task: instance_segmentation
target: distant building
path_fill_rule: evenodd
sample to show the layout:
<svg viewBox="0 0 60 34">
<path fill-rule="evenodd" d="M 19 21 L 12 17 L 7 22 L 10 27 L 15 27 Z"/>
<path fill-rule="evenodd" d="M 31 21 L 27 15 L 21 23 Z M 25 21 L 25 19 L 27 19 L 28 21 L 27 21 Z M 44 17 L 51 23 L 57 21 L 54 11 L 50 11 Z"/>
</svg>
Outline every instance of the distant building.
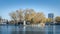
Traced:
<svg viewBox="0 0 60 34">
<path fill-rule="evenodd" d="M 54 14 L 53 13 L 49 13 L 48 16 L 48 18 L 54 18 Z"/>
<path fill-rule="evenodd" d="M 54 14 L 53 13 L 49 13 L 48 16 L 48 18 L 51 18 L 53 23 L 54 19 Z"/>
<path fill-rule="evenodd" d="M 7 19 L 1 19 L 0 25 L 1 24 L 6 24 L 7 23 Z"/>
</svg>

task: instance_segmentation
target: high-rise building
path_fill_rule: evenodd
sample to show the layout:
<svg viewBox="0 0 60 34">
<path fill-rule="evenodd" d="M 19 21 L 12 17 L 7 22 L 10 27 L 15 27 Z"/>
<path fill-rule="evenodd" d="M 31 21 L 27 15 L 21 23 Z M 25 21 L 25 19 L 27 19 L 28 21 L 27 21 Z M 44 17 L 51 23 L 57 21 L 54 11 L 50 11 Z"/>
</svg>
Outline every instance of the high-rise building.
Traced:
<svg viewBox="0 0 60 34">
<path fill-rule="evenodd" d="M 53 13 L 49 13 L 48 15 L 49 16 L 47 17 L 52 19 L 51 23 L 52 22 L 54 21 L 54 14 Z"/>
<path fill-rule="evenodd" d="M 52 18 L 53 19 L 54 18 L 54 14 L 53 13 L 49 13 L 48 16 L 48 18 Z"/>
</svg>

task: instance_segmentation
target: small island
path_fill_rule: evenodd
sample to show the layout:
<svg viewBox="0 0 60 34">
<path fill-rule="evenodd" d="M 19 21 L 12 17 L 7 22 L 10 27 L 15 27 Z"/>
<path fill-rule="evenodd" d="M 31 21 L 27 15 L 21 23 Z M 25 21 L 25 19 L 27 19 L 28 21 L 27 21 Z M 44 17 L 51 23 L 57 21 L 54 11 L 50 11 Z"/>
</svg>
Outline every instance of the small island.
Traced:
<svg viewBox="0 0 60 34">
<path fill-rule="evenodd" d="M 12 20 L 4 19 L 0 16 L 0 24 L 6 24 L 19 25 L 34 25 L 34 24 L 38 25 L 39 24 L 43 26 L 48 25 L 60 25 L 59 21 L 60 23 L 60 16 L 56 16 L 54 19 L 54 14 L 53 13 L 49 13 L 48 16 L 48 18 L 46 18 L 45 14 L 42 12 L 37 12 L 33 9 L 19 9 L 21 10 L 17 10 L 13 12 L 9 13 L 9 15 L 11 18 L 10 19 Z"/>
</svg>

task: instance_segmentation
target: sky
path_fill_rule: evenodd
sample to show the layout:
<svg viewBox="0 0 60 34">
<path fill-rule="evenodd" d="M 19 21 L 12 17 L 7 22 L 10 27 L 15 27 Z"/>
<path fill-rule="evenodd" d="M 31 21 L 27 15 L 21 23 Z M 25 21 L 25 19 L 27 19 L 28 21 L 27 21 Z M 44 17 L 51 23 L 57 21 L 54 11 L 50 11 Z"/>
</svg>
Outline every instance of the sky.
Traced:
<svg viewBox="0 0 60 34">
<path fill-rule="evenodd" d="M 54 17 L 59 16 L 60 16 L 60 0 L 0 0 L 0 16 L 2 16 L 2 18 L 10 20 L 11 19 L 9 15 L 9 13 L 13 12 L 11 11 L 16 11 L 16 10 L 30 8 L 28 9 L 33 9 L 37 12 L 43 12 L 47 18 L 49 13 L 54 13 Z"/>
</svg>

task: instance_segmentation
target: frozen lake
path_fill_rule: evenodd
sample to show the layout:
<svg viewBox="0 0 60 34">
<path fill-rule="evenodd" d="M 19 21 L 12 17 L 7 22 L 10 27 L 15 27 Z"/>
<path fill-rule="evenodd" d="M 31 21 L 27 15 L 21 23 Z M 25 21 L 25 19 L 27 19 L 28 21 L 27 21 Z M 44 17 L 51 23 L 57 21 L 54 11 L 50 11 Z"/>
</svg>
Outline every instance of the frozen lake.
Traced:
<svg viewBox="0 0 60 34">
<path fill-rule="evenodd" d="M 60 25 L 50 25 L 52 26 L 46 25 L 45 27 L 41 27 L 35 26 L 37 27 L 31 26 L 27 26 L 17 25 L 19 26 L 11 25 L 0 25 L 0 34 L 60 34 Z"/>
</svg>

